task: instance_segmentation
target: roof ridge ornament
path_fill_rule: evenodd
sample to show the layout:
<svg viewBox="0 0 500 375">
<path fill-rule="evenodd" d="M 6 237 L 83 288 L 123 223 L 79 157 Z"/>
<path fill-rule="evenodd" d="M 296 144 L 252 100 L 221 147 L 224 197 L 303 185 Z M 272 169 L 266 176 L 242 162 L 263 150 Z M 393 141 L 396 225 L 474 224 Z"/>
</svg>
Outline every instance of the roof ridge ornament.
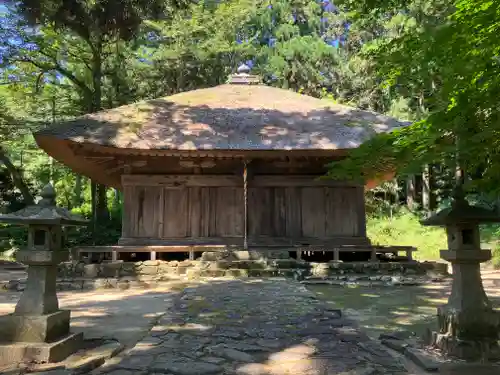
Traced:
<svg viewBox="0 0 500 375">
<path fill-rule="evenodd" d="M 257 85 L 262 83 L 261 77 L 257 75 L 251 74 L 251 68 L 247 64 L 243 63 L 237 69 L 237 73 L 230 75 L 228 81 L 229 84 L 250 85 Z"/>
<path fill-rule="evenodd" d="M 239 74 L 250 74 L 251 70 L 251 69 L 247 64 L 243 63 L 238 67 L 237 72 Z"/>
</svg>

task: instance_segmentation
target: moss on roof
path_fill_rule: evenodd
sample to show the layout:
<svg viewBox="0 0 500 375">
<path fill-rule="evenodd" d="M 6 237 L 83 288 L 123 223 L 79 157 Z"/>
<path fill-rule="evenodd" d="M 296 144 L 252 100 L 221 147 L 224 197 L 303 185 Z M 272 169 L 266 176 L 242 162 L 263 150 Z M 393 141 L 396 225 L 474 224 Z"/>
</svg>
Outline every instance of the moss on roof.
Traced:
<svg viewBox="0 0 500 375">
<path fill-rule="evenodd" d="M 50 127 L 35 134 L 74 141 L 121 148 L 189 150 L 225 150 L 238 149 L 242 150 L 341 149 L 355 148 L 378 132 L 386 132 L 408 124 L 376 113 L 345 106 L 284 90 L 261 85 L 226 85 L 196 90 L 124 106 L 92 114 Z"/>
</svg>

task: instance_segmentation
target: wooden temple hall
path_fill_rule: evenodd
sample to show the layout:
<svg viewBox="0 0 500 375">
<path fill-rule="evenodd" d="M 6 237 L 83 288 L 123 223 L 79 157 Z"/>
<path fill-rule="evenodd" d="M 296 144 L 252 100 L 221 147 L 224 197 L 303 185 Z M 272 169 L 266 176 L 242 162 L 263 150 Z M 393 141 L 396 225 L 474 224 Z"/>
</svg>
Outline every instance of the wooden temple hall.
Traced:
<svg viewBox="0 0 500 375">
<path fill-rule="evenodd" d="M 117 245 L 106 248 L 96 248 L 95 251 L 113 251 L 113 258 L 127 259 L 127 252 L 154 259 L 172 259 L 172 253 L 194 253 L 228 248 L 290 251 L 293 256 L 314 255 L 300 251 L 312 246 L 329 259 L 343 257 L 340 250 L 361 251 L 369 257 L 375 256 L 366 233 L 364 201 L 364 186 L 347 181 L 318 180 L 325 173 L 329 162 L 345 157 L 349 149 L 355 148 L 374 134 L 388 131 L 406 124 L 381 115 L 298 94 L 290 91 L 262 85 L 258 77 L 251 74 L 247 66 L 242 66 L 224 85 L 180 93 L 172 96 L 141 102 L 87 115 L 68 122 L 52 126 L 35 134 L 36 141 L 49 155 L 77 172 L 123 192 L 124 202 L 122 236 Z"/>
</svg>

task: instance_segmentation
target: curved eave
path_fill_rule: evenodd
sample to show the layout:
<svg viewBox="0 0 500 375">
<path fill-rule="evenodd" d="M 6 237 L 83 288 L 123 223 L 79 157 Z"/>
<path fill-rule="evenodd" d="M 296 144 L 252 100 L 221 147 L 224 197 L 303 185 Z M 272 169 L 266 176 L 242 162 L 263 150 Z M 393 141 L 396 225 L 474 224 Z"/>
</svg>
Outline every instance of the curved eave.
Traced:
<svg viewBox="0 0 500 375">
<path fill-rule="evenodd" d="M 309 149 L 307 150 L 215 150 L 211 149 L 205 150 L 176 150 L 154 149 L 130 149 L 107 146 L 103 146 L 87 143 L 80 143 L 52 136 L 40 134 L 35 134 L 35 139 L 38 145 L 50 156 L 79 174 L 89 177 L 96 182 L 110 187 L 121 188 L 121 176 L 124 170 L 118 170 L 114 173 L 110 173 L 105 166 L 91 161 L 86 155 L 86 147 L 89 147 L 103 155 L 118 156 L 141 156 L 145 157 L 152 156 L 187 157 L 230 158 L 245 160 L 254 158 L 278 158 L 284 156 L 319 157 L 342 156 L 347 155 L 348 150 Z"/>
<path fill-rule="evenodd" d="M 87 146 L 103 155 L 118 156 L 166 156 L 179 158 L 184 157 L 196 157 L 246 159 L 291 157 L 320 157 L 347 156 L 350 149 L 341 149 L 275 150 L 198 150 L 128 149 L 84 143 L 80 143 L 42 134 L 36 134 L 35 139 L 37 143 L 48 155 L 70 168 L 75 172 L 90 178 L 96 182 L 114 188 L 121 189 L 121 175 L 124 174 L 123 169 L 118 169 L 114 172 L 110 172 L 106 166 L 92 161 L 86 157 Z M 394 172 L 388 171 L 376 179 L 372 179 L 366 182 L 365 186 L 366 190 L 372 189 L 381 183 L 394 177 Z"/>
<path fill-rule="evenodd" d="M 88 177 L 98 183 L 115 188 L 121 188 L 121 182 L 119 176 L 107 174 L 105 170 L 98 167 L 93 163 L 87 160 L 82 155 L 76 155 L 71 147 L 72 142 L 54 137 L 42 135 L 35 135 L 35 139 L 39 147 L 43 149 L 48 155 L 65 165 L 75 172 Z"/>
</svg>

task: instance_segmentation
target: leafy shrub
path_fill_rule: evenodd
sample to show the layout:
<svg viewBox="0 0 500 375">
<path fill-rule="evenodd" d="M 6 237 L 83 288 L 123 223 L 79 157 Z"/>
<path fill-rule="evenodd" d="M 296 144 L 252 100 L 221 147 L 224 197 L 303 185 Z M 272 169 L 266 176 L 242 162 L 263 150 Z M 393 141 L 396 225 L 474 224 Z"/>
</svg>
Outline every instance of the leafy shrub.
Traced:
<svg viewBox="0 0 500 375">
<path fill-rule="evenodd" d="M 495 269 L 500 269 L 500 243 L 496 243 L 492 251 L 492 264 Z"/>
<path fill-rule="evenodd" d="M 374 245 L 392 245 L 415 246 L 418 250 L 415 254 L 415 258 L 421 260 L 435 260 L 439 259 L 439 251 L 446 248 L 446 235 L 444 229 L 440 228 L 423 226 L 419 223 L 420 217 L 405 210 L 400 210 L 391 217 L 383 216 L 370 216 L 367 220 L 367 232 L 369 237 Z"/>
</svg>

